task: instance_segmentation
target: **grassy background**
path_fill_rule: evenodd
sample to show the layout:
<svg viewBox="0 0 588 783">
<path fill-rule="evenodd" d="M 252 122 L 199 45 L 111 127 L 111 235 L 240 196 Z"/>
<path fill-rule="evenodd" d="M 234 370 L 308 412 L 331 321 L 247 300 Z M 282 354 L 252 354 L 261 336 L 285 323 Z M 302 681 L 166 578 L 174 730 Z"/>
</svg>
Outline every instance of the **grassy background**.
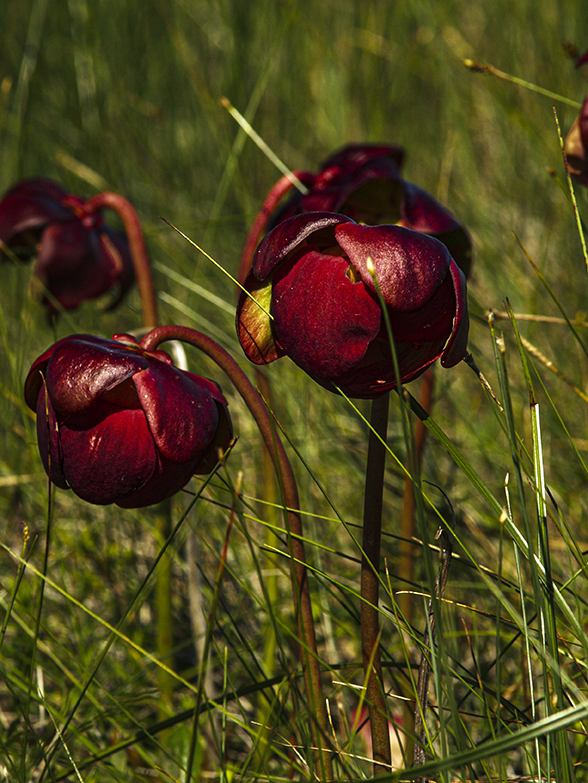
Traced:
<svg viewBox="0 0 588 783">
<path fill-rule="evenodd" d="M 186 324 L 210 333 L 248 369 L 233 332 L 234 287 L 226 276 L 160 220 L 161 216 L 178 226 L 233 275 L 249 224 L 278 173 L 219 103 L 225 95 L 288 166 L 311 169 L 335 149 L 351 141 L 387 141 L 407 150 L 406 176 L 447 204 L 471 231 L 476 252 L 468 299 L 472 316 L 470 350 L 502 402 L 512 399 L 511 416 L 501 414 L 466 365 L 436 373 L 435 420 L 450 440 L 428 439 L 422 473 L 447 494 L 455 512 L 457 544 L 443 611 L 431 696 L 432 771 L 440 775 L 504 778 L 556 769 L 558 779 L 570 780 L 569 758 L 579 781 L 588 779 L 586 674 L 587 426 L 586 399 L 530 354 L 527 380 L 511 323 L 496 321 L 497 337 L 504 333 L 506 378 L 485 315 L 509 299 L 515 312 L 584 320 L 588 284 L 586 266 L 565 180 L 553 109 L 566 133 L 587 88 L 563 44 L 587 47 L 588 8 L 577 2 L 564 11 L 554 0 L 355 2 L 145 0 L 140 4 L 110 0 L 5 0 L 0 6 L 0 190 L 27 176 L 50 176 L 84 197 L 111 188 L 131 200 L 141 216 L 154 267 L 163 322 Z M 0 602 L 4 615 L 0 654 L 0 780 L 59 780 L 75 762 L 84 781 L 184 778 L 194 723 L 182 713 L 194 706 L 203 613 L 208 616 L 233 486 L 242 470 L 245 504 L 239 504 L 213 632 L 207 693 L 221 700 L 198 724 L 196 772 L 200 779 L 303 779 L 312 761 L 300 682 L 286 677 L 294 665 L 287 559 L 267 552 L 265 545 L 287 548 L 269 529 L 277 520 L 259 501 L 263 472 L 254 424 L 216 368 L 189 350 L 190 369 L 218 379 L 228 396 L 239 441 L 228 463 L 195 504 L 171 546 L 173 655 L 164 661 L 182 680 L 157 667 L 156 576 L 145 580 L 161 547 L 165 511 L 90 507 L 63 491 L 55 495 L 46 590 L 39 618 L 39 577 L 18 568 L 25 524 L 29 530 L 28 562 L 42 569 L 47 523 L 47 486 L 35 443 L 34 421 L 22 402 L 22 382 L 32 361 L 55 339 L 77 331 L 108 335 L 138 328 L 141 310 L 135 290 L 115 314 L 89 303 L 59 320 L 53 335 L 29 290 L 29 268 L 4 263 L 0 307 L 0 502 L 1 515 Z M 341 751 L 340 779 L 357 779 L 372 774 L 353 714 L 358 702 L 358 551 L 353 539 L 361 519 L 367 408 L 326 394 L 285 359 L 270 367 L 276 412 L 301 460 L 296 460 L 311 563 L 319 572 L 311 582 L 334 728 Z M 407 725 L 399 697 L 411 693 L 409 671 L 418 664 L 435 553 L 418 548 L 413 586 L 397 568 L 402 470 L 391 457 L 386 481 L 384 553 L 388 570 L 382 622 L 391 710 Z M 585 327 L 518 320 L 519 329 L 580 391 L 586 388 L 588 368 Z M 550 561 L 525 557 L 525 544 L 537 550 L 538 522 L 532 455 L 541 453 L 547 486 Z M 484 62 L 561 96 L 557 100 L 497 77 L 467 70 L 464 57 Z M 108 627 L 127 615 L 123 638 L 113 643 L 81 703 L 76 702 L 109 637 Z M 414 589 L 412 631 L 393 616 L 399 590 Z M 406 448 L 394 399 L 390 446 L 402 464 Z M 440 520 L 427 505 L 416 537 L 432 539 Z M 541 406 L 542 440 L 533 433 L 528 378 Z M 150 730 L 151 738 L 97 760 L 139 729 Z M 433 507 L 446 516 L 449 508 L 437 489 L 424 485 Z M 561 589 L 561 601 L 539 586 L 543 568 Z M 580 710 L 550 734 L 558 714 L 572 704 Z M 190 495 L 183 493 L 172 503 L 172 520 L 178 521 Z M 550 652 L 549 631 L 558 637 L 559 661 Z M 508 473 L 511 509 L 501 517 Z M 587 192 L 578 189 L 579 211 L 587 215 Z M 55 734 L 74 711 L 63 741 Z M 536 275 L 517 239 L 543 275 Z"/>
</svg>

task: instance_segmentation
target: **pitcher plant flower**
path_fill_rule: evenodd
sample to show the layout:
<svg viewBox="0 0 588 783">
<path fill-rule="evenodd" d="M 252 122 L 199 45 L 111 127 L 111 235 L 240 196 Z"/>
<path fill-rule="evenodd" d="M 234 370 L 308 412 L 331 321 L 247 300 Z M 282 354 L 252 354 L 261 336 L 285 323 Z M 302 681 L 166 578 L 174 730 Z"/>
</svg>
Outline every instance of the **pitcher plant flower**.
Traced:
<svg viewBox="0 0 588 783">
<path fill-rule="evenodd" d="M 6 259 L 13 255 L 22 260 L 28 261 L 34 258 L 34 276 L 40 281 L 42 289 L 41 300 L 53 317 L 61 307 L 66 310 L 76 309 L 84 300 L 98 297 L 113 290 L 116 294 L 108 309 L 113 308 L 122 300 L 134 281 L 133 263 L 127 236 L 106 226 L 102 213 L 94 199 L 86 201 L 69 193 L 58 184 L 48 179 L 37 178 L 23 180 L 8 191 L 0 202 L 0 257 Z"/>
<path fill-rule="evenodd" d="M 210 472 L 218 462 L 219 450 L 226 451 L 232 438 L 232 428 L 227 403 L 219 387 L 211 381 L 175 367 L 169 355 L 162 350 L 146 351 L 129 335 L 116 336 L 110 340 L 86 334 L 80 334 L 61 339 L 33 362 L 25 383 L 25 398 L 28 405 L 37 415 L 38 446 L 46 472 L 53 483 L 63 489 L 71 488 L 80 498 L 98 505 L 116 504 L 125 508 L 141 507 L 157 503 L 171 496 L 185 485 L 194 474 Z"/>
<path fill-rule="evenodd" d="M 438 359 L 448 368 L 462 360 L 466 351 L 469 321 L 467 309 L 465 277 L 443 243 L 429 236 L 395 225 L 364 226 L 340 214 L 315 212 L 293 216 L 278 224 L 260 243 L 238 304 L 236 322 L 239 339 L 248 358 L 257 365 L 268 364 L 286 354 L 322 386 L 334 392 L 337 387 L 350 397 L 369 398 L 380 396 L 397 385 L 387 329 L 374 276 L 378 283 L 392 330 L 402 384 L 416 378 Z"/>
<path fill-rule="evenodd" d="M 588 94 L 584 101 L 581 109 L 565 139 L 564 150 L 567 158 L 570 174 L 579 185 L 588 186 Z"/>
<path fill-rule="evenodd" d="M 429 193 L 401 177 L 401 169 L 404 159 L 404 150 L 394 145 L 376 144 L 353 144 L 345 147 L 324 161 L 317 174 L 305 171 L 294 172 L 301 188 L 293 192 L 292 178 L 283 177 L 271 190 L 252 228 L 244 249 L 239 278 L 242 282 L 250 267 L 252 255 L 266 227 L 273 228 L 280 222 L 298 214 L 315 211 L 339 213 L 365 225 L 381 225 L 394 224 L 430 235 L 443 242 L 448 248 L 451 255 L 467 277 L 471 268 L 472 245 L 469 234 L 463 225 Z M 282 205 L 283 196 L 288 196 Z"/>
<path fill-rule="evenodd" d="M 310 727 L 322 780 L 333 780 L 331 755 L 323 740 L 328 731 L 328 717 L 323 693 L 307 570 L 298 492 L 293 469 L 264 401 L 232 356 L 206 335 L 187 327 L 168 325 L 148 330 L 139 343 L 130 335 L 116 335 L 110 340 L 85 334 L 73 335 L 57 342 L 35 361 L 25 381 L 25 401 L 37 414 L 38 445 L 44 465 L 52 482 L 95 504 L 115 503 L 125 508 L 141 507 L 162 501 L 183 487 L 194 473 L 209 473 L 234 439 L 227 403 L 219 387 L 213 382 L 174 367 L 170 357 L 158 347 L 166 341 L 179 340 L 205 353 L 227 376 L 256 421 L 282 488 L 289 550 L 294 607 L 301 643 L 297 650 L 304 674 L 307 702 L 317 721 Z"/>
</svg>

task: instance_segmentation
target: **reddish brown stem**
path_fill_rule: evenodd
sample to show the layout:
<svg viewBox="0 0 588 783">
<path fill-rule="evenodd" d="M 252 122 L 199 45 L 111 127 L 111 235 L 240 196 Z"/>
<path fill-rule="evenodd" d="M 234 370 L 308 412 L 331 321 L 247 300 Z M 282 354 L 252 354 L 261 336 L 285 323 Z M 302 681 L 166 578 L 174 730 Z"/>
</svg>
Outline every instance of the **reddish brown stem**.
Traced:
<svg viewBox="0 0 588 783">
<path fill-rule="evenodd" d="M 154 350 L 163 342 L 175 339 L 191 344 L 211 357 L 227 374 L 253 415 L 269 452 L 283 492 L 289 536 L 292 581 L 295 599 L 295 608 L 300 637 L 301 655 L 310 714 L 316 716 L 316 722 L 311 725 L 314 745 L 318 748 L 319 777 L 323 780 L 332 780 L 332 765 L 330 753 L 324 746 L 328 730 L 328 720 L 325 700 L 323 696 L 311 601 L 307 573 L 297 486 L 291 464 L 262 399 L 245 374 L 232 357 L 209 337 L 188 327 L 174 326 L 164 326 L 152 330 L 141 341 L 141 348 L 150 351 Z"/>
<path fill-rule="evenodd" d="M 384 480 L 389 402 L 389 393 L 372 401 L 370 423 L 372 428 L 369 435 L 364 502 L 363 539 L 363 552 L 361 574 L 361 595 L 362 599 L 360 615 L 363 665 L 366 679 L 366 700 L 368 704 L 374 763 L 374 775 L 382 773 L 382 765 L 391 770 L 391 749 L 380 653 L 378 604 L 379 598 L 379 570 Z"/>
<path fill-rule="evenodd" d="M 139 219 L 135 210 L 128 200 L 113 192 L 105 192 L 95 195 L 85 203 L 84 208 L 88 213 L 102 209 L 109 208 L 116 212 L 121 218 L 128 239 L 141 302 L 144 327 L 151 329 L 157 325 L 157 305 L 149 259 L 146 250 L 142 231 Z"/>
<path fill-rule="evenodd" d="M 239 282 L 243 283 L 250 269 L 254 253 L 279 202 L 282 198 L 293 186 L 293 176 L 302 181 L 309 176 L 314 176 L 304 172 L 294 172 L 289 176 L 284 175 L 276 182 L 267 195 L 261 208 L 252 224 L 245 242 L 241 256 L 237 278 Z"/>
</svg>

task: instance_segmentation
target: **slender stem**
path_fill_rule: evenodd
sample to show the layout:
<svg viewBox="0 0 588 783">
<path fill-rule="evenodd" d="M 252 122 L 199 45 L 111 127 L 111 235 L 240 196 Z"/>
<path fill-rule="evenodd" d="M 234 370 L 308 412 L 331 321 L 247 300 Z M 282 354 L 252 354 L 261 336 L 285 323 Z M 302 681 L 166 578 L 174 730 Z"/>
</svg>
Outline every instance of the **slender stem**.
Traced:
<svg viewBox="0 0 588 783">
<path fill-rule="evenodd" d="M 360 616 L 361 624 L 362 656 L 366 682 L 366 699 L 368 703 L 375 775 L 382 772 L 381 766 L 391 768 L 391 750 L 388 721 L 382 674 L 379 639 L 379 618 L 378 614 L 379 570 L 383 496 L 389 399 L 389 393 L 372 401 L 370 423 L 372 428 L 369 436 L 365 486 L 363 532 L 363 552 L 361 574 L 361 595 L 362 599 Z"/>
<path fill-rule="evenodd" d="M 292 176 L 302 181 L 308 176 L 305 172 L 292 172 L 289 176 L 285 175 L 276 182 L 267 195 L 261 208 L 251 226 L 243 248 L 237 278 L 239 282 L 243 283 L 249 271 L 256 248 L 260 241 L 270 219 L 280 200 L 293 186 Z"/>
<path fill-rule="evenodd" d="M 168 549 L 162 556 L 156 574 L 155 598 L 157 651 L 159 659 L 169 667 L 173 667 L 173 658 L 174 638 L 172 616 L 172 555 Z M 170 713 L 175 682 L 170 672 L 160 668 L 158 675 L 160 696 L 159 715 L 160 719 L 167 717 Z M 158 546 L 163 547 L 171 534 L 172 530 L 172 504 L 170 498 L 160 504 L 156 522 Z"/>
<path fill-rule="evenodd" d="M 324 747 L 328 729 L 328 719 L 325 700 L 323 696 L 312 609 L 308 582 L 297 486 L 291 464 L 262 399 L 245 374 L 232 357 L 209 337 L 188 327 L 176 326 L 165 326 L 151 330 L 141 341 L 141 347 L 145 350 L 155 350 L 161 342 L 177 339 L 192 345 L 207 354 L 224 370 L 240 394 L 254 417 L 271 456 L 274 467 L 283 490 L 289 536 L 292 581 L 295 599 L 295 607 L 301 642 L 301 655 L 310 714 L 316 717 L 316 722 L 311 724 L 314 745 L 318 748 L 320 779 L 332 780 L 332 764 L 329 750 Z"/>
<path fill-rule="evenodd" d="M 133 263 L 142 306 L 143 325 L 150 329 L 157 325 L 157 305 L 149 259 L 146 250 L 140 222 L 136 212 L 130 202 L 120 195 L 113 192 L 106 192 L 95 195 L 85 203 L 84 208 L 88 213 L 102 209 L 109 208 L 116 212 L 122 220 L 129 243 Z"/>
</svg>

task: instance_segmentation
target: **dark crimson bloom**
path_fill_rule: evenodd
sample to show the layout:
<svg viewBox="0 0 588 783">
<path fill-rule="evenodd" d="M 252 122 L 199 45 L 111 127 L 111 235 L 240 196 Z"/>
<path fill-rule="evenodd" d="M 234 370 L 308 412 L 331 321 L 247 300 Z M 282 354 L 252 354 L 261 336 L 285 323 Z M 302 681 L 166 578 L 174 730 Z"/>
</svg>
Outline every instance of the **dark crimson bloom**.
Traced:
<svg viewBox="0 0 588 783">
<path fill-rule="evenodd" d="M 576 60 L 575 67 L 578 68 L 585 64 L 588 60 L 588 50 Z"/>
<path fill-rule="evenodd" d="M 0 202 L 0 251 L 6 249 L 23 260 L 35 259 L 34 273 L 50 296 L 43 295 L 43 301 L 52 315 L 57 312 L 53 299 L 64 309 L 76 309 L 84 300 L 98 297 L 113 289 L 118 289 L 112 307 L 118 304 L 134 281 L 133 265 L 127 237 L 105 226 L 101 211 L 85 207 L 88 203 L 68 193 L 56 183 L 45 179 L 24 180 L 7 192 Z M 9 257 L 10 253 L 0 252 L 0 257 Z"/>
<path fill-rule="evenodd" d="M 286 354 L 322 386 L 334 392 L 335 385 L 350 397 L 374 398 L 397 386 L 386 325 L 371 271 L 371 263 L 390 319 L 402 382 L 413 380 L 438 358 L 446 368 L 457 364 L 466 354 L 468 323 L 465 277 L 441 241 L 397 225 L 364 226 L 340 214 L 316 212 L 294 216 L 278 224 L 260 243 L 244 286 L 251 296 L 241 293 L 236 317 L 239 340 L 248 358 L 256 364 L 267 364 Z"/>
<path fill-rule="evenodd" d="M 80 498 L 99 505 L 114 503 L 126 508 L 148 506 L 168 498 L 185 485 L 194 473 L 209 473 L 218 461 L 218 449 L 226 450 L 232 438 L 232 429 L 226 401 L 217 385 L 213 382 L 174 367 L 171 359 L 164 351 L 147 352 L 129 335 L 116 336 L 111 340 L 82 334 L 68 337 L 57 342 L 34 362 L 25 382 L 25 401 L 37 414 L 38 445 L 45 468 L 52 482 L 62 489 L 71 488 Z"/>
<path fill-rule="evenodd" d="M 405 151 L 393 145 L 363 145 L 348 145 L 326 160 L 317 174 L 297 171 L 297 176 L 308 189 L 307 195 L 297 192 L 274 215 L 272 225 L 296 214 L 313 211 L 334 212 L 346 215 L 356 222 L 369 225 L 395 224 L 433 236 L 443 242 L 458 265 L 467 277 L 471 264 L 471 240 L 467 231 L 438 201 L 425 191 L 403 179 L 400 173 Z"/>
<path fill-rule="evenodd" d="M 583 105 L 580 112 L 568 134 L 565 140 L 565 151 L 571 176 L 581 185 L 588 186 L 588 95 L 584 101 Z"/>
</svg>

